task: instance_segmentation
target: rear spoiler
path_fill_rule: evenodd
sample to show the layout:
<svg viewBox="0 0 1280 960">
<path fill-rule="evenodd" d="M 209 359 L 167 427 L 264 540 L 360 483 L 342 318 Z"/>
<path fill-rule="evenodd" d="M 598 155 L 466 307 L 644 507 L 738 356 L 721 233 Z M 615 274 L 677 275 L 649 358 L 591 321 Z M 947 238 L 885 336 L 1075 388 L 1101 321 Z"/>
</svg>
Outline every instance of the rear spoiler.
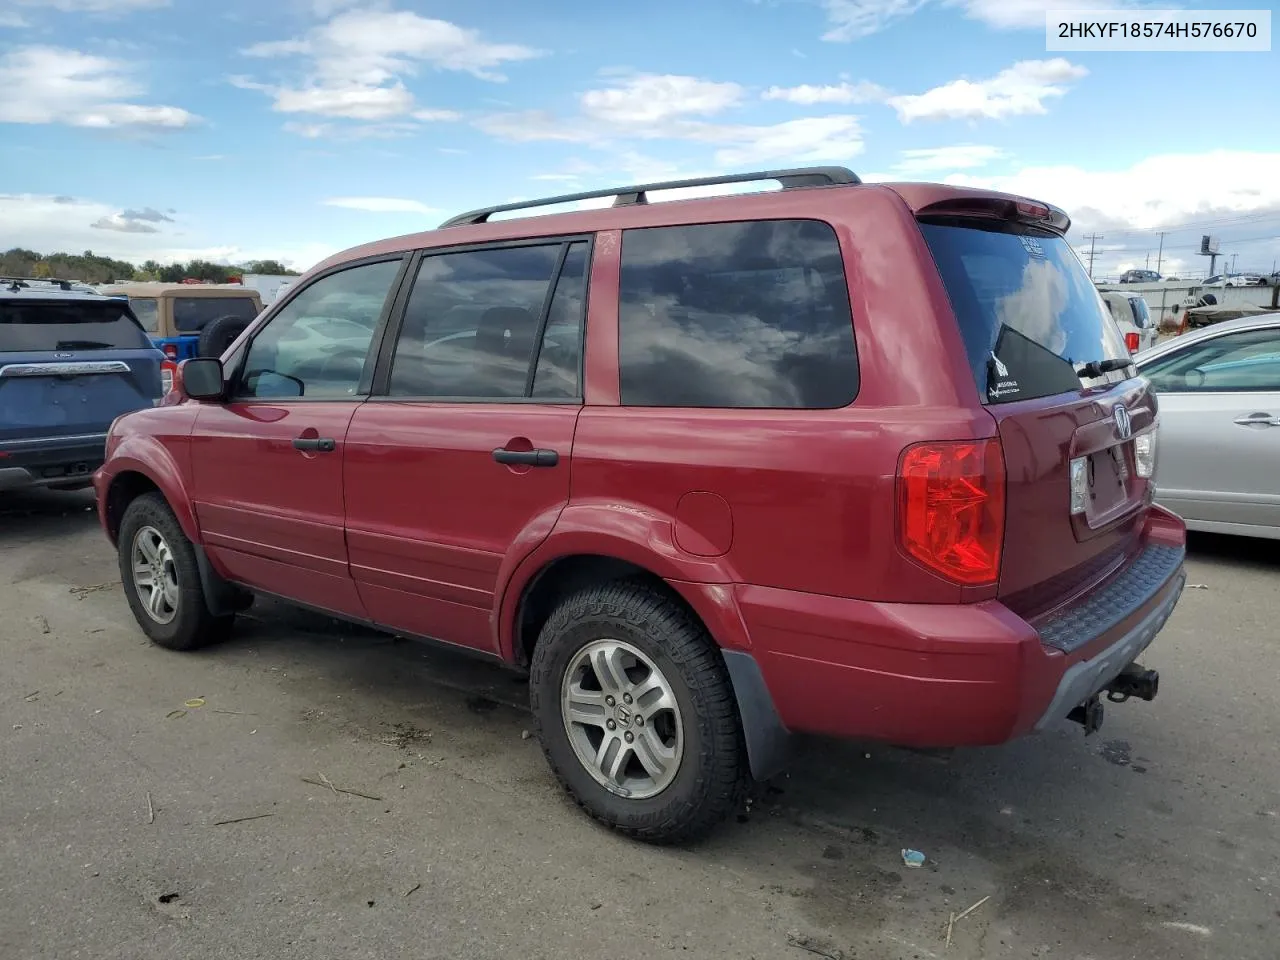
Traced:
<svg viewBox="0 0 1280 960">
<path fill-rule="evenodd" d="M 1012 197 L 956 196 L 937 201 L 915 210 L 917 217 L 944 216 L 973 217 L 1005 220 L 1036 225 L 1065 235 L 1071 224 L 1070 218 L 1063 210 L 1044 202 Z"/>
</svg>

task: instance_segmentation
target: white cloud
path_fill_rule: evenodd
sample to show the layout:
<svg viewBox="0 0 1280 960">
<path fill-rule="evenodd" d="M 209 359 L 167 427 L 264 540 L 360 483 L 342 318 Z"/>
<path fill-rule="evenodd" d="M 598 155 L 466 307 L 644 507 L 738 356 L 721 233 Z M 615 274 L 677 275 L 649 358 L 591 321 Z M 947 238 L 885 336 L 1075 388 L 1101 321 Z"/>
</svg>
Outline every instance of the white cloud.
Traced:
<svg viewBox="0 0 1280 960">
<path fill-rule="evenodd" d="M 895 174 L 902 176 L 916 176 L 926 173 L 948 172 L 981 167 L 1006 156 L 1004 151 L 994 146 L 962 144 L 935 148 L 910 149 L 902 151 L 901 159 L 894 169 Z"/>
<path fill-rule="evenodd" d="M 1239 268 L 1267 268 L 1280 253 L 1280 180 L 1274 174 L 1280 167 L 1280 152 L 1218 150 L 1199 153 L 1153 155 L 1126 167 L 1088 170 L 1074 165 L 1027 166 L 1004 175 L 955 174 L 946 178 L 948 183 L 999 190 L 1050 202 L 1066 210 L 1073 220 L 1072 238 L 1091 232 L 1102 232 L 1111 248 L 1100 260 L 1094 273 L 1113 274 L 1121 263 L 1143 266 L 1146 252 L 1151 252 L 1153 267 L 1159 247 L 1158 233 L 1165 230 L 1164 256 L 1181 264 L 1176 269 L 1203 273 L 1209 262 L 1193 255 L 1201 233 L 1220 234 L 1225 254 L 1239 253 Z"/>
<path fill-rule="evenodd" d="M 440 212 L 417 200 L 401 198 L 373 197 L 339 197 L 327 199 L 322 202 L 328 206 L 378 213 L 409 213 L 430 215 Z"/>
<path fill-rule="evenodd" d="M 87 128 L 123 128 L 176 129 L 192 125 L 198 119 L 186 110 L 175 106 L 147 105 L 130 102 L 145 93 L 145 87 L 134 78 L 128 63 L 70 49 L 45 46 L 29 46 L 15 49 L 0 57 L 0 122 L 32 124 L 60 123 Z"/>
<path fill-rule="evenodd" d="M 413 12 L 387 9 L 344 10 L 301 37 L 255 44 L 244 51 L 247 56 L 263 59 L 301 58 L 305 61 L 304 76 L 297 84 L 267 84 L 240 77 L 231 81 L 240 87 L 265 92 L 273 98 L 273 110 L 284 113 L 303 113 L 335 118 L 374 121 L 406 117 L 422 121 L 457 119 L 453 111 L 418 107 L 415 94 L 405 85 L 405 78 L 415 76 L 422 67 L 466 73 L 494 82 L 506 79 L 498 70 L 502 65 L 541 56 L 541 52 L 520 44 L 486 42 L 477 31 L 442 20 L 425 18 Z M 350 4 L 323 1 L 316 10 L 330 13 Z"/>
<path fill-rule="evenodd" d="M 878 32 L 894 21 L 913 14 L 929 0 L 823 0 L 823 6 L 826 10 L 829 27 L 821 39 L 838 42 L 851 41 Z"/>
<path fill-rule="evenodd" d="M 117 214 L 102 217 L 90 224 L 90 228 L 127 233 L 153 234 L 159 232 L 158 228 L 151 224 Z"/>
<path fill-rule="evenodd" d="M 1138 2 L 1123 2 L 1119 0 L 949 0 L 948 5 L 961 7 L 968 18 L 977 20 L 998 29 L 1045 29 L 1045 14 L 1052 10 L 1112 10 L 1119 11 L 1140 6 Z M 1174 1 L 1161 8 L 1176 8 L 1180 4 Z"/>
<path fill-rule="evenodd" d="M 1046 12 L 1052 10 L 1126 10 L 1141 6 L 1140 0 L 819 0 L 827 15 L 828 29 L 823 35 L 824 40 L 838 42 L 853 41 L 874 34 L 928 6 L 958 8 L 965 16 L 997 29 L 1044 29 Z"/>
<path fill-rule="evenodd" d="M 27 194 L 12 195 L 0 194 L 0 218 L 7 242 L 47 254 L 57 252 L 79 253 L 87 250 L 136 263 L 151 259 L 164 263 L 199 258 L 221 263 L 239 263 L 254 259 L 275 258 L 296 269 L 305 269 L 335 253 L 341 247 L 316 241 L 245 246 L 192 243 L 185 233 L 145 232 L 98 225 L 104 221 L 115 223 L 122 217 L 121 209 L 97 201 L 71 197 Z"/>
<path fill-rule="evenodd" d="M 679 117 L 712 115 L 734 106 L 741 101 L 744 91 L 737 83 L 705 80 L 689 76 L 644 74 L 629 78 L 618 86 L 585 92 L 579 99 L 584 115 L 591 119 L 616 124 L 659 124 Z"/>
<path fill-rule="evenodd" d="M 842 82 L 834 85 L 816 85 L 804 84 L 792 87 L 773 86 L 763 92 L 762 99 L 769 101 L 782 101 L 805 105 L 836 103 L 848 104 L 876 102 L 885 99 L 889 93 L 877 84 L 866 82 L 853 83 Z"/>
<path fill-rule="evenodd" d="M 581 94 L 579 114 L 563 118 L 543 110 L 488 115 L 475 121 L 478 127 L 493 136 L 517 142 L 557 141 L 617 150 L 618 144 L 650 140 L 686 141 L 714 147 L 714 164 L 720 168 L 785 159 L 798 162 L 841 161 L 861 153 L 864 145 L 858 118 L 849 114 L 801 118 L 774 124 L 752 125 L 711 119 L 736 107 L 746 92 L 738 85 L 679 75 L 640 75 L 622 79 L 611 86 Z"/>
<path fill-rule="evenodd" d="M 1153 155 L 1125 168 L 1087 170 L 1075 165 L 1028 166 L 1003 176 L 956 175 L 947 182 L 1003 190 L 1048 201 L 1068 211 L 1076 221 L 1080 210 L 1089 210 L 1107 223 L 1148 231 L 1179 223 L 1280 207 L 1280 179 L 1274 174 L 1280 167 L 1280 153 L 1219 150 L 1199 153 Z"/>
<path fill-rule="evenodd" d="M 1045 101 L 1065 94 L 1070 83 L 1087 75 L 1087 69 L 1059 57 L 1054 59 L 1021 61 L 986 80 L 973 81 L 961 78 L 916 95 L 891 96 L 887 102 L 895 108 L 903 124 L 917 120 L 976 119 L 1000 119 L 1021 115 L 1046 113 Z"/>
<path fill-rule="evenodd" d="M 304 123 L 289 121 L 282 126 L 285 131 L 308 139 L 318 139 L 327 135 L 332 131 L 334 125 L 326 123 Z"/>
<path fill-rule="evenodd" d="M 0 10 L 0 29 L 21 29 L 30 26 L 28 22 L 21 14 L 16 11 L 12 11 Z"/>
<path fill-rule="evenodd" d="M 785 159 L 799 163 L 813 163 L 847 161 L 862 153 L 865 147 L 858 119 L 847 115 L 802 118 L 766 126 L 721 127 L 705 130 L 702 139 L 724 145 L 715 154 L 716 162 L 725 167 L 739 167 Z"/>
</svg>

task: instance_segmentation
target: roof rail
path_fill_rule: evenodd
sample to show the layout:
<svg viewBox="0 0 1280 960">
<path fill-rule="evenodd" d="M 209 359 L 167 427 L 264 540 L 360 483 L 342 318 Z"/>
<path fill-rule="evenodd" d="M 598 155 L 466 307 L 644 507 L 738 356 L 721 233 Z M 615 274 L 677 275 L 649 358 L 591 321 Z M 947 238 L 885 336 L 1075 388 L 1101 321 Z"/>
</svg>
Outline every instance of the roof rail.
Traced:
<svg viewBox="0 0 1280 960">
<path fill-rule="evenodd" d="M 0 277 L 0 285 L 8 288 L 11 292 L 24 287 L 29 287 L 32 283 L 49 284 L 57 286 L 64 291 L 71 291 L 74 281 L 50 278 L 14 277 Z"/>
<path fill-rule="evenodd" d="M 765 171 L 635 185 L 549 197 L 482 208 L 457 215 L 441 224 L 441 228 L 460 225 L 486 223 L 491 214 L 598 198 L 615 197 L 614 207 L 648 203 L 646 194 L 653 191 L 772 180 L 780 183 L 783 189 L 806 187 L 859 184 L 862 180 L 852 171 L 842 167 L 826 166 Z"/>
</svg>

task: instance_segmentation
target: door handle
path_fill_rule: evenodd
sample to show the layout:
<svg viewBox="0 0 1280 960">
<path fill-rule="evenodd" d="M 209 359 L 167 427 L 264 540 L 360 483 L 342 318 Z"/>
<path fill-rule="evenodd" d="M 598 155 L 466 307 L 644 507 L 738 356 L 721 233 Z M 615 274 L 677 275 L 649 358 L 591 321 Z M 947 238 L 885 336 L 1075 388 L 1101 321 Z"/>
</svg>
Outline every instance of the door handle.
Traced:
<svg viewBox="0 0 1280 960">
<path fill-rule="evenodd" d="M 511 465 L 523 465 L 537 467 L 554 467 L 558 465 L 559 459 L 557 451 L 548 449 L 536 449 L 525 451 L 518 451 L 499 448 L 492 451 L 493 459 L 500 464 Z"/>
<path fill-rule="evenodd" d="M 333 452 L 336 448 L 336 441 L 331 438 L 319 438 L 295 438 L 292 442 L 293 447 L 299 451 L 310 452 Z"/>
<path fill-rule="evenodd" d="M 1235 424 L 1245 426 L 1280 426 L 1280 418 L 1268 413 L 1264 413 L 1260 412 L 1238 418 L 1233 421 Z"/>
</svg>

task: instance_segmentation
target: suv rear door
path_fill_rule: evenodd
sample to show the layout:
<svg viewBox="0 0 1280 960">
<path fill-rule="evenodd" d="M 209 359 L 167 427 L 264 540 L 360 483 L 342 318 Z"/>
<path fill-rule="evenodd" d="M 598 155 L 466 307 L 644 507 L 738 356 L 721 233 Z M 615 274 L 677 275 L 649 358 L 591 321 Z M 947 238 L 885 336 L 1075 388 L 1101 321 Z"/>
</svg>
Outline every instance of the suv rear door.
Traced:
<svg viewBox="0 0 1280 960">
<path fill-rule="evenodd" d="M 14 449 L 48 441 L 59 444 L 79 440 L 101 443 L 115 417 L 151 405 L 160 395 L 160 367 L 163 357 L 152 345 L 125 301 L 105 297 L 22 294 L 0 297 L 0 448 Z"/>
<path fill-rule="evenodd" d="M 352 574 L 370 618 L 383 627 L 495 653 L 491 621 L 501 563 L 521 537 L 545 537 L 569 498 L 571 449 L 582 402 L 582 354 L 589 238 L 574 238 L 424 254 L 396 336 L 387 336 L 374 395 L 357 411 L 349 429 L 345 462 L 346 532 Z"/>
<path fill-rule="evenodd" d="M 1007 474 L 1005 541 L 998 596 L 1016 612 L 1033 619 L 1077 595 L 1137 555 L 1153 488 L 1136 461 L 1135 438 L 1155 428 L 1156 399 L 1144 381 L 1134 378 L 1129 354 L 1115 322 L 1066 239 L 1049 230 L 1001 219 L 923 218 L 921 228 L 938 267 L 960 327 L 975 385 L 1000 434 Z M 1073 504 L 1073 471 L 1084 492 Z"/>
</svg>

